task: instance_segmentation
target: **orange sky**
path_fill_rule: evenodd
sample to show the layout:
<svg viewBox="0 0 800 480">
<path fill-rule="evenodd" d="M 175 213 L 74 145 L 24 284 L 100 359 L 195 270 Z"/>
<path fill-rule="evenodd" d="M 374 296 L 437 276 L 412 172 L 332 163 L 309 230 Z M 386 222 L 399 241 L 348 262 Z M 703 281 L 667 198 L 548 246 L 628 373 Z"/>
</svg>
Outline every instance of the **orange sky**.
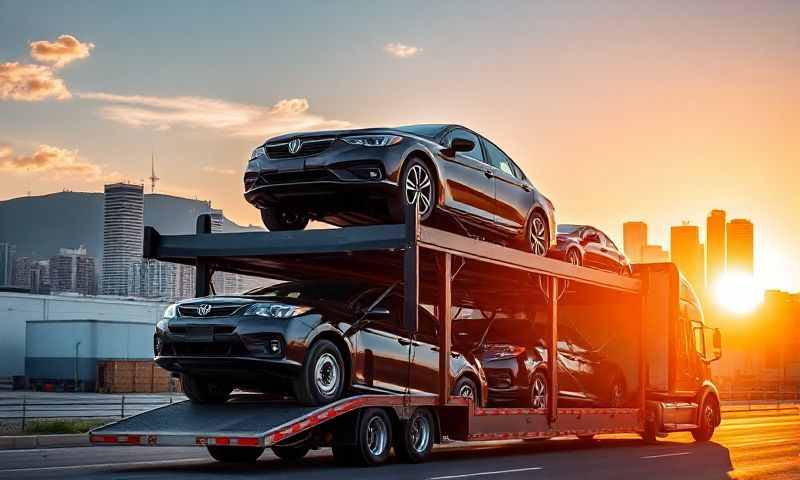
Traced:
<svg viewBox="0 0 800 480">
<path fill-rule="evenodd" d="M 235 5 L 218 11 L 200 9 L 172 16 L 148 6 L 112 28 L 98 27 L 117 15 L 112 7 L 81 3 L 57 15 L 18 4 L 0 22 L 0 61 L 18 64 L 0 71 L 0 198 L 70 189 L 99 191 L 105 181 L 127 178 L 136 181 L 149 175 L 150 151 L 155 148 L 161 191 L 207 199 L 239 223 L 259 223 L 258 213 L 241 198 L 241 171 L 249 151 L 268 136 L 282 131 L 342 125 L 373 126 L 426 122 L 465 123 L 500 144 L 555 203 L 560 222 L 595 224 L 621 243 L 621 223 L 640 219 L 650 224 L 651 242 L 669 247 L 669 227 L 687 219 L 704 227 L 706 214 L 714 207 L 755 222 L 757 279 L 763 287 L 800 291 L 800 192 L 800 118 L 800 8 L 796 2 L 704 2 L 622 2 L 530 5 L 526 2 L 506 5 L 502 12 L 489 5 L 476 5 L 456 17 L 446 6 L 391 7 L 387 4 L 338 22 L 333 33 L 326 5 L 306 12 L 286 5 L 264 16 L 264 29 L 250 23 L 263 7 Z M 21 73 L 52 82 L 44 98 L 27 98 L 7 86 Z M 69 32 L 81 43 L 61 57 L 42 57 L 29 41 L 53 41 L 48 52 L 64 50 L 57 38 Z M 412 22 L 421 15 L 441 19 L 434 28 Z M 194 35 L 188 25 L 203 25 L 204 36 Z M 39 165 L 30 173 L 20 165 Z"/>
</svg>

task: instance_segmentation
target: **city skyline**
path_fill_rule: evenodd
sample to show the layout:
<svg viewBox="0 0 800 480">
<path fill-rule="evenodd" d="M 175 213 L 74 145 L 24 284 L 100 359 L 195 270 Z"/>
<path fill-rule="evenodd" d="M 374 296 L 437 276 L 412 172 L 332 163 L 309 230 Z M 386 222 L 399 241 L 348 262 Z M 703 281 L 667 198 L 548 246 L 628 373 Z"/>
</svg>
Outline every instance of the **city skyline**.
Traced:
<svg viewBox="0 0 800 480">
<path fill-rule="evenodd" d="M 743 2 L 738 9 L 721 3 L 704 5 L 652 3 L 631 8 L 621 1 L 577 5 L 509 3 L 503 9 L 477 4 L 457 23 L 430 29 L 413 20 L 417 15 L 445 18 L 451 8 L 434 4 L 404 5 L 378 4 L 350 18 L 336 6 L 319 3 L 312 8 L 252 3 L 198 8 L 174 3 L 129 9 L 121 17 L 116 6 L 85 2 L 57 6 L 3 1 L 0 22 L 0 132 L 0 199 L 62 190 L 101 191 L 103 184 L 126 179 L 146 182 L 155 151 L 159 192 L 209 199 L 240 224 L 259 224 L 258 212 L 242 200 L 241 172 L 250 150 L 274 134 L 300 130 L 436 122 L 464 123 L 500 144 L 554 203 L 561 223 L 589 223 L 620 239 L 623 220 L 636 217 L 654 226 L 649 233 L 653 244 L 668 245 L 669 226 L 688 220 L 704 229 L 706 214 L 695 205 L 722 205 L 757 224 L 755 275 L 763 287 L 800 291 L 800 225 L 790 221 L 799 202 L 793 153 L 799 148 L 797 104 L 796 29 L 800 16 L 797 2 Z M 307 31 L 327 31 L 332 17 L 342 21 L 338 34 L 323 41 Z M 60 57 L 41 55 L 42 45 L 76 45 Z M 42 85 L 41 89 L 29 89 L 20 78 Z M 192 34 L 202 24 L 204 36 Z"/>
</svg>

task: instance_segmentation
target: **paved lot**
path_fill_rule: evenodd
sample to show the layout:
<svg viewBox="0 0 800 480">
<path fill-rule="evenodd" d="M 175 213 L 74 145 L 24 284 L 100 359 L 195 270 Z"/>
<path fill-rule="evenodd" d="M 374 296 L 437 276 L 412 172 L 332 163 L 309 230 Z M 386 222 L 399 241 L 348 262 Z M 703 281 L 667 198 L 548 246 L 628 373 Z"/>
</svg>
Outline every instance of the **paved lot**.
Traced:
<svg viewBox="0 0 800 480">
<path fill-rule="evenodd" d="M 800 415 L 767 415 L 763 414 L 725 420 L 710 443 L 694 444 L 688 434 L 674 434 L 654 445 L 643 445 L 636 437 L 629 435 L 604 436 L 590 445 L 571 439 L 559 439 L 542 442 L 501 442 L 467 445 L 456 443 L 438 447 L 428 462 L 420 465 L 392 464 L 377 468 L 357 469 L 336 467 L 328 449 L 312 452 L 306 459 L 294 464 L 282 462 L 268 452 L 254 465 L 232 466 L 216 463 L 200 448 L 95 447 L 9 451 L 0 451 L 0 478 L 26 479 L 31 478 L 84 478 L 143 479 L 150 478 L 191 479 L 232 478 L 313 479 L 357 478 L 362 479 L 428 479 L 432 480 L 467 479 L 612 479 L 625 478 L 655 480 L 665 478 L 695 479 L 764 478 L 777 479 L 800 478 Z"/>
</svg>

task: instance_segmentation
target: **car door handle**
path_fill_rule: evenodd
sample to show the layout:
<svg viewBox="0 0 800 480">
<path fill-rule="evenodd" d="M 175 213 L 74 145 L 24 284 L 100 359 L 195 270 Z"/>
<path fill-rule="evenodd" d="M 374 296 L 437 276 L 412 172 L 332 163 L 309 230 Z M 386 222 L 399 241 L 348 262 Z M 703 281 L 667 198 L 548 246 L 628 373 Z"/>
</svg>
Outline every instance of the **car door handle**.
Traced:
<svg viewBox="0 0 800 480">
<path fill-rule="evenodd" d="M 601 248 L 600 251 L 604 253 L 607 253 L 608 251 L 608 249 L 606 248 Z"/>
<path fill-rule="evenodd" d="M 520 185 L 525 192 L 530 192 L 531 190 L 531 189 L 528 185 L 524 184 Z"/>
<path fill-rule="evenodd" d="M 397 339 L 397 340 L 399 344 L 406 346 L 411 344 L 411 341 L 406 339 L 400 338 Z"/>
<path fill-rule="evenodd" d="M 492 171 L 488 169 L 484 170 L 484 175 L 488 178 L 492 178 L 494 175 Z"/>
</svg>

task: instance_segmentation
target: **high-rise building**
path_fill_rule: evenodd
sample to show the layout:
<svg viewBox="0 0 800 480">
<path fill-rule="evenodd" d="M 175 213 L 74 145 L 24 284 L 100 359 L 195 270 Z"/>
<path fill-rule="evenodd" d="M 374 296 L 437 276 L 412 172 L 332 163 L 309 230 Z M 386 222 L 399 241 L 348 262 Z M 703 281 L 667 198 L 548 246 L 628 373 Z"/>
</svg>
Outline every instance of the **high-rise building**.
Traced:
<svg viewBox="0 0 800 480">
<path fill-rule="evenodd" d="M 49 264 L 50 274 L 50 292 L 55 293 L 79 293 L 85 295 L 93 295 L 97 294 L 95 268 L 95 258 L 87 255 L 86 249 L 82 246 L 77 249 L 60 249 L 59 254 L 50 258 Z"/>
<path fill-rule="evenodd" d="M 102 290 L 105 295 L 128 295 L 128 276 L 130 264 L 142 261 L 144 196 L 142 186 L 123 183 L 105 185 L 102 275 Z"/>
<path fill-rule="evenodd" d="M 177 299 L 186 299 L 195 297 L 196 273 L 195 266 L 179 264 L 176 267 L 176 292 L 175 294 Z"/>
<path fill-rule="evenodd" d="M 716 209 L 711 211 L 707 218 L 706 227 L 706 262 L 707 286 L 712 287 L 726 270 L 727 252 L 726 229 L 726 211 Z"/>
<path fill-rule="evenodd" d="M 13 273 L 15 258 L 15 252 L 16 250 L 15 245 L 5 242 L 0 242 L 0 285 L 9 285 L 13 284 Z"/>
<path fill-rule="evenodd" d="M 644 261 L 644 251 L 648 243 L 648 232 L 646 223 L 638 221 L 632 221 L 623 223 L 623 246 L 625 254 L 631 263 L 640 263 Z"/>
<path fill-rule="evenodd" d="M 38 261 L 33 264 L 30 270 L 30 279 L 29 281 L 31 293 L 38 294 L 43 294 L 45 295 L 50 293 L 50 289 L 49 260 L 41 260 L 43 261 Z"/>
<path fill-rule="evenodd" d="M 754 233 L 753 225 L 749 220 L 743 219 L 732 219 L 727 225 L 727 271 L 738 272 L 752 275 L 754 270 Z"/>
<path fill-rule="evenodd" d="M 167 300 L 174 300 L 176 296 L 176 264 L 168 262 L 163 262 L 151 259 L 145 259 L 133 263 L 129 265 L 128 281 L 128 295 L 137 297 L 148 298 L 155 298 Z"/>
<path fill-rule="evenodd" d="M 642 255 L 642 263 L 665 263 L 670 261 L 669 252 L 665 250 L 659 245 L 645 245 Z"/>
<path fill-rule="evenodd" d="M 705 284 L 703 247 L 699 240 L 699 230 L 698 226 L 683 224 L 685 225 L 671 227 L 671 244 L 670 248 L 672 261 L 676 264 L 678 268 L 697 291 L 703 290 Z"/>
<path fill-rule="evenodd" d="M 37 261 L 30 257 L 17 257 L 14 262 L 13 277 L 12 285 L 20 287 L 30 287 L 31 278 L 30 277 L 31 269 Z"/>
</svg>

